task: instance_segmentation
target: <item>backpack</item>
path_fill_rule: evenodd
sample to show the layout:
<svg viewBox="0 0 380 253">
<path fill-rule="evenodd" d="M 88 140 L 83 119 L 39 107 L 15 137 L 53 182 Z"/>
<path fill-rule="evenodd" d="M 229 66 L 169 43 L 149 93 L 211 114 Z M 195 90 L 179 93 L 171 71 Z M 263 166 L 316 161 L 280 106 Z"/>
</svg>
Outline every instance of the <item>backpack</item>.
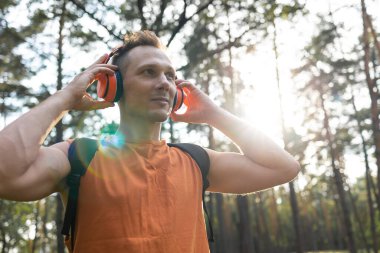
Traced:
<svg viewBox="0 0 380 253">
<path fill-rule="evenodd" d="M 65 181 L 69 187 L 68 199 L 65 212 L 64 221 L 61 233 L 67 236 L 71 235 L 71 249 L 74 250 L 74 236 L 76 217 L 78 196 L 81 176 L 85 174 L 90 163 L 99 147 L 99 144 L 97 140 L 86 138 L 75 139 L 71 144 L 68 151 L 68 158 L 71 166 L 71 170 Z M 213 230 L 211 225 L 211 221 L 205 204 L 205 190 L 208 188 L 209 184 L 207 177 L 210 164 L 209 157 L 206 151 L 201 147 L 197 145 L 188 143 L 177 143 L 179 144 L 168 143 L 168 147 L 176 147 L 190 155 L 197 164 L 201 171 L 203 184 L 202 195 L 202 199 L 203 209 L 206 215 L 208 223 L 207 238 L 208 236 L 209 246 L 214 242 Z M 78 152 L 80 152 L 80 159 L 78 153 Z"/>
</svg>

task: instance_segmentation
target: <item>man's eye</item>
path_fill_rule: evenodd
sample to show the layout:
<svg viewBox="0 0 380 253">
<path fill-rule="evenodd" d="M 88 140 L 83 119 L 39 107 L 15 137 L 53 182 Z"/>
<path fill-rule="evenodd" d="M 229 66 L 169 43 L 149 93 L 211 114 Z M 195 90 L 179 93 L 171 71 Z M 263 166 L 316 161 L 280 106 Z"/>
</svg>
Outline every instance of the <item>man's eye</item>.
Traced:
<svg viewBox="0 0 380 253">
<path fill-rule="evenodd" d="M 166 73 L 166 75 L 167 79 L 171 80 L 175 80 L 175 74 L 171 73 Z"/>
<path fill-rule="evenodd" d="M 152 69 L 146 69 L 142 72 L 146 75 L 147 75 L 151 76 L 155 74 L 155 71 Z"/>
</svg>

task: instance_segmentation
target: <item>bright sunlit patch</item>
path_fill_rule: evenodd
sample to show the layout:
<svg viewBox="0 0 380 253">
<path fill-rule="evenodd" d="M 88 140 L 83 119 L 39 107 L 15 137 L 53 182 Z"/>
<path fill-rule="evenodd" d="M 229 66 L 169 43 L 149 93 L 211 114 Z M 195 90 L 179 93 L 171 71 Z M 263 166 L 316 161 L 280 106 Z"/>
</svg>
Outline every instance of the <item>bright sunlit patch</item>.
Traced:
<svg viewBox="0 0 380 253">
<path fill-rule="evenodd" d="M 268 50 L 267 52 L 259 53 L 252 55 L 247 55 L 236 61 L 234 67 L 239 70 L 240 76 L 246 87 L 239 95 L 239 102 L 241 105 L 241 111 L 245 119 L 272 138 L 277 140 L 281 138 L 281 125 L 279 119 L 279 113 L 278 94 L 276 85 L 275 74 L 273 66 L 273 61 L 267 56 L 271 54 Z"/>
<path fill-rule="evenodd" d="M 292 79 L 290 69 L 295 56 L 291 54 L 285 54 L 285 58 L 279 58 L 280 91 L 278 87 L 276 75 L 275 58 L 271 45 L 257 45 L 257 52 L 241 54 L 241 58 L 236 58 L 233 63 L 234 68 L 239 71 L 241 80 L 244 84 L 244 89 L 239 95 L 239 102 L 241 106 L 241 110 L 243 117 L 257 128 L 265 133 L 282 146 L 282 128 L 281 117 L 283 117 L 285 127 L 300 128 L 302 117 L 294 112 L 297 107 L 297 100 L 295 94 L 295 88 Z M 279 93 L 281 91 L 281 106 Z"/>
</svg>

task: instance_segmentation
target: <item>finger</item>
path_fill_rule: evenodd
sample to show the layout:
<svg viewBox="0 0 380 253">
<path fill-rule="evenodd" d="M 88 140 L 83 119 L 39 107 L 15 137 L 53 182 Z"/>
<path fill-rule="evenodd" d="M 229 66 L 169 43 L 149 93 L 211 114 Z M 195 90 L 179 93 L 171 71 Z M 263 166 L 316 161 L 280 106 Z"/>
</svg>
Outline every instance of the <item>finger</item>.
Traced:
<svg viewBox="0 0 380 253">
<path fill-rule="evenodd" d="M 197 89 L 195 85 L 188 81 L 185 81 L 181 82 L 179 85 L 178 83 L 178 87 L 188 89 L 190 92 L 196 89 Z"/>
<path fill-rule="evenodd" d="M 171 119 L 176 122 L 186 122 L 186 120 L 187 116 L 184 114 L 177 114 L 176 112 L 172 112 L 170 116 Z"/>
<path fill-rule="evenodd" d="M 115 71 L 107 67 L 96 67 L 93 71 L 93 72 L 95 76 L 95 78 L 99 77 L 101 75 L 114 75 Z"/>
<path fill-rule="evenodd" d="M 116 105 L 112 102 L 104 101 L 95 101 L 95 103 L 94 103 L 92 108 L 95 110 L 109 108 L 109 107 L 113 107 Z"/>
<path fill-rule="evenodd" d="M 118 70 L 118 66 L 109 64 L 98 64 L 90 66 L 87 70 L 88 72 L 96 74 L 100 72 L 107 71 L 112 71 L 112 75 L 113 74 L 115 70 L 116 71 Z M 109 74 L 108 72 L 107 74 Z"/>
<path fill-rule="evenodd" d="M 91 64 L 89 68 L 97 64 L 105 63 L 106 62 L 108 58 L 108 54 L 104 54 L 96 60 L 93 64 Z"/>
<path fill-rule="evenodd" d="M 100 101 L 96 100 L 93 99 L 90 94 L 86 93 L 83 97 L 83 99 L 82 99 L 86 105 L 84 106 L 88 108 L 87 110 L 93 110 L 102 109 L 110 107 L 113 107 L 115 104 L 113 102 L 103 101 L 105 100 Z"/>
<path fill-rule="evenodd" d="M 104 75 L 114 75 L 115 71 L 110 69 L 106 67 L 96 67 L 96 68 L 92 70 L 91 77 L 91 81 L 88 83 L 87 88 L 93 84 L 94 84 L 97 79 L 98 81 L 100 77 Z"/>
<path fill-rule="evenodd" d="M 113 65 L 99 65 L 101 66 L 97 66 L 92 70 L 90 71 L 95 75 L 95 79 L 98 79 L 100 76 L 105 75 L 114 75 L 118 68 L 117 66 Z"/>
<path fill-rule="evenodd" d="M 178 118 L 177 113 L 176 115 L 174 111 L 173 113 L 170 114 L 170 118 L 175 122 L 179 122 L 180 120 Z"/>
<path fill-rule="evenodd" d="M 92 67 L 102 67 L 109 68 L 115 70 L 119 69 L 118 68 L 118 66 L 116 65 L 108 64 L 100 63 L 102 64 L 97 64 Z"/>
<path fill-rule="evenodd" d="M 176 79 L 175 82 L 176 85 L 178 85 L 183 82 L 187 80 L 181 79 Z"/>
</svg>

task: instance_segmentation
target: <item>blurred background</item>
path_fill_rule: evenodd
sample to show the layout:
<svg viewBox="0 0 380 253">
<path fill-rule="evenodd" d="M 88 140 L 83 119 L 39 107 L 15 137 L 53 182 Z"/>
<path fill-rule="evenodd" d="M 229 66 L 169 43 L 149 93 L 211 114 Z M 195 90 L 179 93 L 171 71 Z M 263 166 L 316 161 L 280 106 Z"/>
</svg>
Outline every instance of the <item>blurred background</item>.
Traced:
<svg viewBox="0 0 380 253">
<path fill-rule="evenodd" d="M 142 29 L 152 30 L 162 39 L 180 78 L 191 80 L 213 99 L 217 104 L 250 122 L 295 156 L 303 170 L 293 182 L 260 192 L 243 196 L 215 194 L 207 194 L 206 203 L 210 212 L 216 241 L 211 250 L 218 253 L 305 252 L 378 252 L 380 245 L 380 126 L 379 122 L 380 34 L 380 0 L 321 0 L 317 1 L 231 0 L 132 0 L 128 1 L 114 0 L 1 0 L 0 8 L 0 129 L 63 87 L 97 58 L 120 44 L 125 33 Z M 39 201 L 22 203 L 0 200 L 0 252 L 65 252 L 61 233 L 63 206 L 59 195 L 54 194 Z M 117 107 L 93 112 L 69 112 L 50 134 L 44 144 L 49 145 L 66 139 L 85 136 L 97 138 L 114 133 L 118 126 L 119 118 Z M 166 121 L 162 137 L 170 142 L 191 142 L 220 151 L 236 151 L 236 147 L 220 133 L 206 125 L 192 125 Z M 95 96 L 95 84 L 89 91 Z"/>
</svg>

